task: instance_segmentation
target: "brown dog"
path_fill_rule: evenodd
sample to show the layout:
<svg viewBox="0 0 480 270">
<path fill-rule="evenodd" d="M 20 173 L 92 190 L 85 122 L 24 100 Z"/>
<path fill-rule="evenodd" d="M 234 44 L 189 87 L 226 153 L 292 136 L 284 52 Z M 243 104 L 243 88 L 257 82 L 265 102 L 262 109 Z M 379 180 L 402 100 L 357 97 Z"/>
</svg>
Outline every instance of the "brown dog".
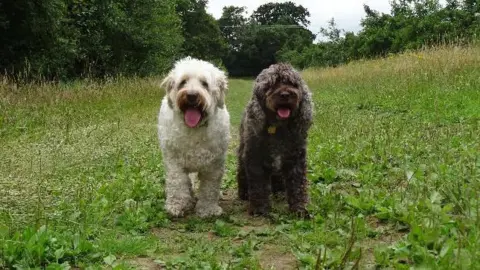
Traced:
<svg viewBox="0 0 480 270">
<path fill-rule="evenodd" d="M 297 71 L 287 64 L 275 64 L 262 71 L 256 79 L 252 97 L 243 116 L 240 128 L 240 145 L 238 151 L 238 168 L 237 172 L 238 192 L 240 199 L 250 201 L 249 213 L 253 215 L 268 215 L 271 209 L 269 196 L 273 192 L 282 192 L 286 190 L 286 195 L 290 210 L 301 216 L 308 216 L 306 205 L 308 201 L 306 171 L 306 152 L 307 134 L 312 122 L 312 103 L 310 90 Z"/>
</svg>

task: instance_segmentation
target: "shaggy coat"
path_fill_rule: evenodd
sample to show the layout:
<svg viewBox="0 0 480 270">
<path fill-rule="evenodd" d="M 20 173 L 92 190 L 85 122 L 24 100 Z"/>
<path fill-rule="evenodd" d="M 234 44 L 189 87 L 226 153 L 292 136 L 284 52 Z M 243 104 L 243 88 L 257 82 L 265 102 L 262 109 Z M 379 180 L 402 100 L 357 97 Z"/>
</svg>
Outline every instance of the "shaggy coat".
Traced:
<svg viewBox="0 0 480 270">
<path fill-rule="evenodd" d="M 274 64 L 260 73 L 256 79 L 252 96 L 243 115 L 240 127 L 240 145 L 238 151 L 238 168 L 237 172 L 238 194 L 240 199 L 249 201 L 249 213 L 253 215 L 268 215 L 271 208 L 269 197 L 271 193 L 286 191 L 286 196 L 290 210 L 300 216 L 307 217 L 306 205 L 308 201 L 306 173 L 306 152 L 307 134 L 312 122 L 312 111 L 313 106 L 310 90 L 297 71 L 287 64 Z"/>
<path fill-rule="evenodd" d="M 214 216 L 222 214 L 222 209 L 218 204 L 220 193 L 221 182 L 224 172 L 224 167 L 230 135 L 229 131 L 230 125 L 229 115 L 224 100 L 225 93 L 227 89 L 227 78 L 225 74 L 211 63 L 188 57 L 178 61 L 162 83 L 166 90 L 166 94 L 162 101 L 158 117 L 158 133 L 166 175 L 166 211 L 173 216 L 183 216 L 195 207 L 195 211 L 200 217 Z M 188 175 L 193 173 L 197 173 L 199 184 L 198 201 L 195 200 L 192 187 L 192 181 Z"/>
</svg>

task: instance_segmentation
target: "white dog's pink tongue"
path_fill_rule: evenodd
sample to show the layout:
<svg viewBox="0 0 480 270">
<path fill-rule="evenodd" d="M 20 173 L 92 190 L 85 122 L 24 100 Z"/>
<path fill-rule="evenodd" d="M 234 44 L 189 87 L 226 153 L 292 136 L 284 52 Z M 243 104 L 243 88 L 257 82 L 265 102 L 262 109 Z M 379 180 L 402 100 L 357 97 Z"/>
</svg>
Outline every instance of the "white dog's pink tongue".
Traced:
<svg viewBox="0 0 480 270">
<path fill-rule="evenodd" d="M 277 110 L 277 114 L 282 118 L 288 118 L 290 115 L 290 109 L 286 108 L 281 108 Z"/>
<path fill-rule="evenodd" d="M 185 111 L 184 116 L 185 121 L 186 125 L 192 128 L 196 126 L 197 126 L 201 119 L 201 112 L 197 109 L 190 108 Z"/>
</svg>

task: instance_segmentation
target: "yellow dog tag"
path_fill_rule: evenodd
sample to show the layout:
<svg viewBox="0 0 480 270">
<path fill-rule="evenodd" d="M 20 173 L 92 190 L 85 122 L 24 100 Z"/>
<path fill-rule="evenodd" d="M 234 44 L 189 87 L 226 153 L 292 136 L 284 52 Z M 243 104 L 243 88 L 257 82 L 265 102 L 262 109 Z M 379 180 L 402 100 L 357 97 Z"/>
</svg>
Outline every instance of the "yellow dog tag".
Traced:
<svg viewBox="0 0 480 270">
<path fill-rule="evenodd" d="M 271 126 L 269 127 L 268 128 L 268 133 L 271 134 L 275 134 L 276 132 L 276 126 Z"/>
</svg>

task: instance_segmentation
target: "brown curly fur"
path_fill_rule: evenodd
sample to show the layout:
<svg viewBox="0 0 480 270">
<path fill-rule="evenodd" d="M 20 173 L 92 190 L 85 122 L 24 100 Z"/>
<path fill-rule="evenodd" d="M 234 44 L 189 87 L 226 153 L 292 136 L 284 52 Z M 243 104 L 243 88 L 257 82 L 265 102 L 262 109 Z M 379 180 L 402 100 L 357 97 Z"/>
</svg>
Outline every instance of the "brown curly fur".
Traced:
<svg viewBox="0 0 480 270">
<path fill-rule="evenodd" d="M 238 194 L 241 200 L 249 200 L 249 213 L 253 215 L 268 215 L 271 209 L 269 197 L 271 193 L 286 191 L 286 195 L 290 210 L 301 216 L 308 216 L 306 205 L 308 201 L 306 171 L 306 154 L 307 134 L 312 122 L 313 107 L 310 90 L 297 71 L 287 64 L 280 63 L 272 65 L 260 73 L 256 79 L 252 97 L 246 107 L 240 127 L 240 145 L 238 151 L 238 168 L 237 172 Z M 286 119 L 281 117 L 277 111 L 280 107 L 290 109 L 290 116 Z"/>
</svg>

